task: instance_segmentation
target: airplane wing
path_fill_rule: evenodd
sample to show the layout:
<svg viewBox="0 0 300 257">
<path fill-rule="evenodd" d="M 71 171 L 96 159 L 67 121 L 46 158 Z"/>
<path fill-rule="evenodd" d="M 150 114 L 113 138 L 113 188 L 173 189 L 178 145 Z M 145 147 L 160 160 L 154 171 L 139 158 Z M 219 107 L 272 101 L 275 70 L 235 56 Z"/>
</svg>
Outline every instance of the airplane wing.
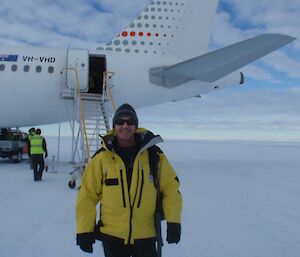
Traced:
<svg viewBox="0 0 300 257">
<path fill-rule="evenodd" d="M 159 67 L 150 69 L 150 81 L 153 83 L 166 88 L 172 88 L 190 80 L 198 80 L 211 83 L 258 59 L 271 52 L 295 40 L 293 37 L 279 34 L 264 34 L 237 43 L 214 51 L 201 56 L 196 57 L 180 63 L 170 66 Z"/>
</svg>

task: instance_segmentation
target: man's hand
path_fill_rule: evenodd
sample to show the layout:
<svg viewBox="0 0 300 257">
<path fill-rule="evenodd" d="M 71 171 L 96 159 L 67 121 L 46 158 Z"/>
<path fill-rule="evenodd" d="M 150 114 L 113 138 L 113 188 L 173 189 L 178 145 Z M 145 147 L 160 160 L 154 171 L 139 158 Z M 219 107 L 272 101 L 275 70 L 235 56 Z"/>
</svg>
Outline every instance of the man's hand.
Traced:
<svg viewBox="0 0 300 257">
<path fill-rule="evenodd" d="M 89 233 L 85 233 L 77 234 L 77 245 L 79 245 L 80 249 L 85 252 L 92 253 L 93 251 L 93 244 L 95 243 L 95 239 L 94 234 L 93 232 Z"/>
</svg>

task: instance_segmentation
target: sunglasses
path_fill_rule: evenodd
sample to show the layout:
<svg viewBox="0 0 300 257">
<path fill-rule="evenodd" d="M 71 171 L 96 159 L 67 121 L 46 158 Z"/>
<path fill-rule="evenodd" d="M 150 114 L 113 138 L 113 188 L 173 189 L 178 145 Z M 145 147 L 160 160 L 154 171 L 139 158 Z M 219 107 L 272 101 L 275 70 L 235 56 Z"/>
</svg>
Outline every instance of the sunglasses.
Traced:
<svg viewBox="0 0 300 257">
<path fill-rule="evenodd" d="M 135 120 L 131 118 L 132 119 L 117 119 L 115 123 L 115 124 L 120 126 L 125 124 L 125 123 L 130 126 L 135 125 L 136 123 L 136 121 Z"/>
</svg>

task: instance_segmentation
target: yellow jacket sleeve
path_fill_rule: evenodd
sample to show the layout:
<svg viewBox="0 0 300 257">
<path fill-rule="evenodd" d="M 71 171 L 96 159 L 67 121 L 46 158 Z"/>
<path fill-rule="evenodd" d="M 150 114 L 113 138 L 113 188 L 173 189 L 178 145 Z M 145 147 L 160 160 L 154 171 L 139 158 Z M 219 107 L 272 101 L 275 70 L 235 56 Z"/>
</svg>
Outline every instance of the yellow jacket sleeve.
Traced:
<svg viewBox="0 0 300 257">
<path fill-rule="evenodd" d="M 76 205 L 76 214 L 77 234 L 84 233 L 93 232 L 95 227 L 96 219 L 96 207 L 101 197 L 102 187 L 102 172 L 99 158 L 100 154 L 96 156 L 90 161 L 85 170 L 83 176 L 80 189 L 78 193 Z"/>
<path fill-rule="evenodd" d="M 177 176 L 173 168 L 167 159 L 164 154 L 160 154 L 160 158 L 159 173 L 158 172 L 160 186 L 160 190 L 162 194 L 162 205 L 164 213 L 165 218 L 167 222 L 181 223 L 182 201 L 181 193 L 179 191 L 179 181 Z"/>
</svg>

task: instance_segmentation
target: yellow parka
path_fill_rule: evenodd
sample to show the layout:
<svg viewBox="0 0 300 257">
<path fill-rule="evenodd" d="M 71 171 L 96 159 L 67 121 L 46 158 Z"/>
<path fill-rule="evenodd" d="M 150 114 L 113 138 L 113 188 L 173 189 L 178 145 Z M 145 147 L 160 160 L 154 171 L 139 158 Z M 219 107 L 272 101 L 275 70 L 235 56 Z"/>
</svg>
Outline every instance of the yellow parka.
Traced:
<svg viewBox="0 0 300 257">
<path fill-rule="evenodd" d="M 77 197 L 76 212 L 77 234 L 93 232 L 95 227 L 96 219 L 96 206 L 100 201 L 100 218 L 103 225 L 99 228 L 102 233 L 124 239 L 124 244 L 133 244 L 135 239 L 142 239 L 155 237 L 155 227 L 154 220 L 156 204 L 156 189 L 153 182 L 153 178 L 150 174 L 148 153 L 147 149 L 152 146 L 162 141 L 161 136 L 155 136 L 150 132 L 143 129 L 138 129 L 137 132 L 141 139 L 141 147 L 135 159 L 132 174 L 131 186 L 128 188 L 126 176 L 126 168 L 121 158 L 114 152 L 112 144 L 114 136 L 114 129 L 103 138 L 102 145 L 102 149 L 94 156 L 85 169 L 79 192 Z M 165 218 L 167 222 L 181 223 L 182 198 L 179 189 L 179 181 L 174 170 L 163 153 L 161 151 L 159 163 L 158 177 L 160 185 L 160 190 L 163 197 L 162 204 Z"/>
</svg>

